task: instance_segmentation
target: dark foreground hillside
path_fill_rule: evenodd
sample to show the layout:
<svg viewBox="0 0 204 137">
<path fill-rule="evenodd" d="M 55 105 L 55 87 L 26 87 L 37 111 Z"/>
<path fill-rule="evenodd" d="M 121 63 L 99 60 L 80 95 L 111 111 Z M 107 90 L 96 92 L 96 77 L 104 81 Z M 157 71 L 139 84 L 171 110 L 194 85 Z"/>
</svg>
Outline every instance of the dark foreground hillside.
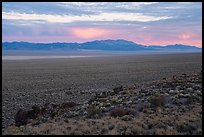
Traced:
<svg viewBox="0 0 204 137">
<path fill-rule="evenodd" d="M 22 110 L 26 115 L 19 114 L 15 125 L 3 129 L 3 134 L 58 134 L 75 135 L 94 134 L 99 135 L 104 134 L 135 135 L 140 134 L 144 135 L 151 134 L 163 135 L 168 134 L 168 135 L 177 134 L 187 135 L 196 134 L 202 134 L 202 70 L 199 72 L 191 75 L 184 73 L 159 80 L 146 83 L 145 84 L 128 86 L 123 85 L 115 88 L 112 91 L 102 92 L 96 95 L 87 101 L 76 103 L 67 101 L 61 104 L 52 103 L 41 106 L 34 105 L 31 110 Z"/>
</svg>

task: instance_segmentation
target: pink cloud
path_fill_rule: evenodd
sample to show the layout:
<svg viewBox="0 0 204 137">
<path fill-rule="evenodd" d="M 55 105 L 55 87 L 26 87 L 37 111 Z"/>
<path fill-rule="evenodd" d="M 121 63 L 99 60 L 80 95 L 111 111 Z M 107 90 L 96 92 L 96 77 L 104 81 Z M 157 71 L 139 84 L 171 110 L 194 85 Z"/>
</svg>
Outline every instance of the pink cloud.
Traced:
<svg viewBox="0 0 204 137">
<path fill-rule="evenodd" d="M 86 39 L 95 38 L 99 38 L 103 36 L 109 35 L 110 34 L 110 30 L 98 28 L 74 28 L 70 29 L 71 33 L 80 38 Z"/>
<path fill-rule="evenodd" d="M 195 34 L 180 34 L 179 37 L 181 39 L 185 39 L 183 40 L 189 39 L 195 36 Z"/>
</svg>

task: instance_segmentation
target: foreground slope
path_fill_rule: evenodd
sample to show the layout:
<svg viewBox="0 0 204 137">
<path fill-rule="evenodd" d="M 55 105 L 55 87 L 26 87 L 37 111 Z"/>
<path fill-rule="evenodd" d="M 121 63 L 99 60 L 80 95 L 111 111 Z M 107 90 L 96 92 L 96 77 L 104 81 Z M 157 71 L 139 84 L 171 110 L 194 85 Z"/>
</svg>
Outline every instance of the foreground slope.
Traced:
<svg viewBox="0 0 204 137">
<path fill-rule="evenodd" d="M 184 73 L 181 75 L 174 75 L 168 78 L 164 78 L 161 80 L 155 81 L 140 85 L 127 86 L 123 86 L 115 88 L 111 91 L 103 92 L 90 99 L 89 101 L 82 102 L 78 104 L 68 102 L 60 104 L 47 104 L 43 106 L 34 106 L 32 112 L 36 115 L 31 119 L 27 119 L 26 125 L 22 123 L 22 119 L 18 119 L 17 126 L 13 125 L 3 129 L 3 134 L 60 134 L 73 135 L 78 134 L 82 135 L 86 134 L 90 135 L 94 134 L 99 135 L 103 134 L 124 135 L 136 135 L 140 134 L 151 135 L 155 134 L 158 135 L 166 135 L 164 134 L 172 135 L 179 134 L 183 135 L 202 134 L 202 71 L 198 73 L 189 75 Z M 39 111 L 34 111 L 38 108 Z"/>
</svg>

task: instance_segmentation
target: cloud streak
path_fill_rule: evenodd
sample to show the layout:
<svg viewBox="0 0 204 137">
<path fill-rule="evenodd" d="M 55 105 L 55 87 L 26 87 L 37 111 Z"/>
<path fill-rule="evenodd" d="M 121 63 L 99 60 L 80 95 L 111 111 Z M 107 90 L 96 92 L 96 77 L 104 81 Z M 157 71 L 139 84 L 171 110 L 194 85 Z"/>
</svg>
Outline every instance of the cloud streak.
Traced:
<svg viewBox="0 0 204 137">
<path fill-rule="evenodd" d="M 173 17 L 165 16 L 151 16 L 145 15 L 138 13 L 128 13 L 130 14 L 124 13 L 118 13 L 114 12 L 110 13 L 101 13 L 97 15 L 79 15 L 81 16 L 75 15 L 60 15 L 42 14 L 32 14 L 9 12 L 2 12 L 2 17 L 3 19 L 12 20 L 24 20 L 33 21 L 40 20 L 49 22 L 54 23 L 67 23 L 88 21 L 92 22 L 99 21 L 130 21 L 147 22 L 163 20 L 170 19 Z"/>
</svg>

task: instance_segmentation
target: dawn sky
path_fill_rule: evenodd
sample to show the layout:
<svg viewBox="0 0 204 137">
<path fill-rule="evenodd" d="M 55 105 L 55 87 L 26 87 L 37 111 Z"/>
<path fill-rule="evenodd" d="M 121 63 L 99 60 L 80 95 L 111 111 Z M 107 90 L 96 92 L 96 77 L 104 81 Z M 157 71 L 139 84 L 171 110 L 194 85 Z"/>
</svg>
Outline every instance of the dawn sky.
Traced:
<svg viewBox="0 0 204 137">
<path fill-rule="evenodd" d="M 22 41 L 40 43 L 63 42 L 83 42 L 106 39 L 123 39 L 132 41 L 139 44 L 148 45 L 158 45 L 181 44 L 197 46 L 202 47 L 202 2 L 2 2 L 2 38 L 3 42 L 8 41 Z"/>
</svg>

